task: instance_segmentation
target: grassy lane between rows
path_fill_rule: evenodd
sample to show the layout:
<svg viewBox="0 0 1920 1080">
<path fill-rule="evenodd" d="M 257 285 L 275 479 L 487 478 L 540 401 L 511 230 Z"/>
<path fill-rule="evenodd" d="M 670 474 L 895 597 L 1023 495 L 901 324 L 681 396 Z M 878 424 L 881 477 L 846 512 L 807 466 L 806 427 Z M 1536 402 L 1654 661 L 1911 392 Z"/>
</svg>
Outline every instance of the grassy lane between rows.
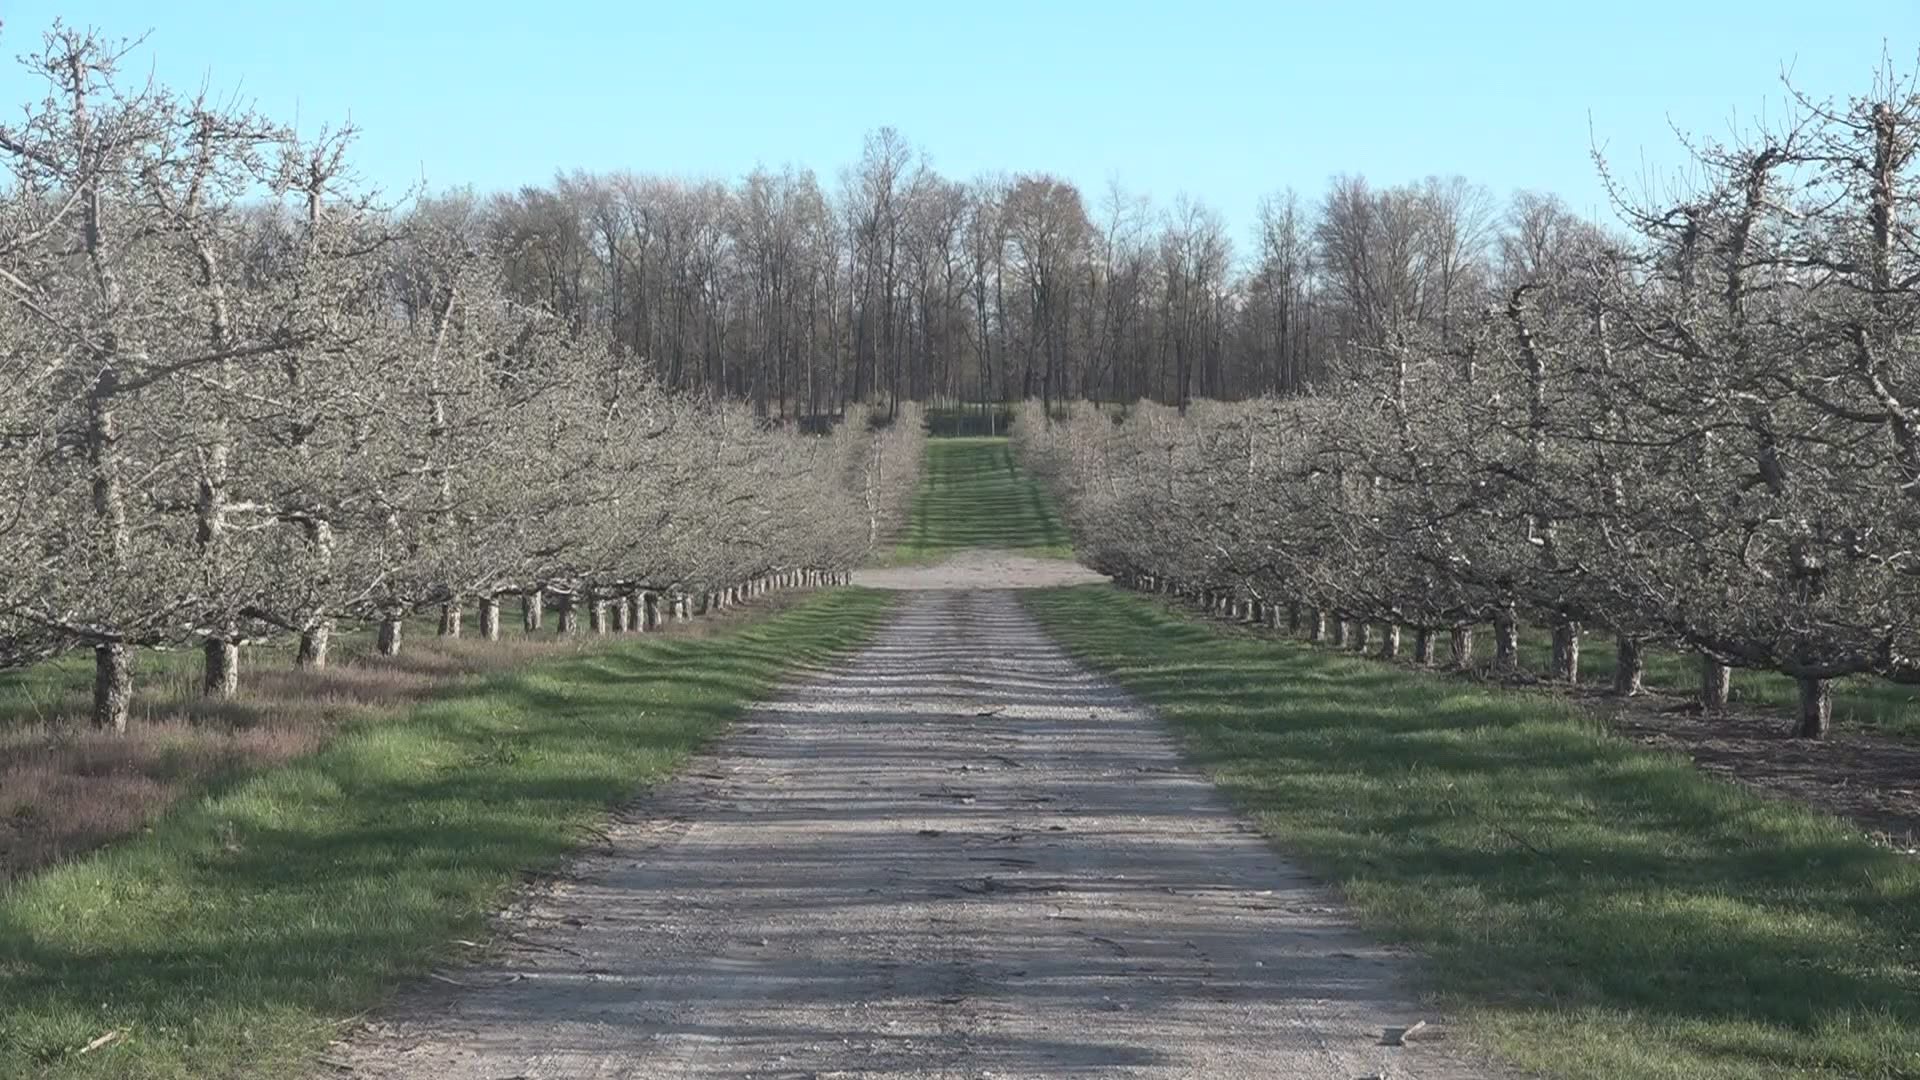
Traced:
<svg viewBox="0 0 1920 1080">
<path fill-rule="evenodd" d="M 459 956 L 455 938 L 482 938 L 486 919 L 522 873 L 562 862 L 612 806 L 662 778 L 796 665 L 822 662 L 868 638 L 892 603 L 887 593 L 844 589 L 807 598 L 788 610 L 710 638 L 635 638 L 459 686 L 401 719 L 350 729 L 321 751 L 176 807 L 144 836 L 29 878 L 0 895 L 0 1076 L 187 1077 L 283 1075 L 325 1042 L 345 1019 L 379 1002 L 399 982 Z M 110 1042 L 82 1055 L 89 1042 L 116 1033 Z"/>
<path fill-rule="evenodd" d="M 1146 598 L 1098 585 L 1029 595 L 1029 608 L 1063 644 L 1158 709 L 1182 736 L 1189 755 L 1287 852 L 1341 888 L 1370 929 L 1426 953 L 1426 987 L 1471 1038 L 1518 1065 L 1550 1076 L 1587 1078 L 1920 1077 L 1920 863 L 1870 844 L 1842 822 L 1702 776 L 1685 758 L 1647 750 L 1608 734 L 1597 718 L 1551 696 L 1485 688 L 1197 622 Z"/>
<path fill-rule="evenodd" d="M 957 437 L 929 439 L 921 484 L 912 506 L 907 528 L 887 561 L 897 564 L 934 561 L 968 548 L 989 548 L 1015 551 L 1041 557 L 1072 558 L 1070 536 L 1034 479 L 1017 469 L 1006 437 Z"/>
</svg>

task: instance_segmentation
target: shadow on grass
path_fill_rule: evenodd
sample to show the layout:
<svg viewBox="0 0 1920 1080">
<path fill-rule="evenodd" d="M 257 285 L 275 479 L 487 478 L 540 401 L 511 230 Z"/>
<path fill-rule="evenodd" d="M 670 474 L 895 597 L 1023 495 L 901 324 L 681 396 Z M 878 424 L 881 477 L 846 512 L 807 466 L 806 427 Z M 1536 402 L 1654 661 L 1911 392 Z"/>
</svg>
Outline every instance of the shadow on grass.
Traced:
<svg viewBox="0 0 1920 1080">
<path fill-rule="evenodd" d="M 1028 606 L 1071 649 L 1156 707 L 1182 733 L 1190 755 L 1287 850 L 1340 885 L 1370 925 L 1429 954 L 1433 989 L 1499 1051 L 1523 1066 L 1562 1076 L 1920 1076 L 1910 1032 L 1920 1023 L 1920 865 L 1868 843 L 1841 822 L 1701 776 L 1684 758 L 1647 751 L 1609 734 L 1569 704 L 1405 672 L 1292 644 L 1215 631 L 1140 598 L 1097 586 L 1032 594 Z"/>
<path fill-rule="evenodd" d="M 464 685 L 398 719 L 351 729 L 318 753 L 256 775 L 162 818 L 151 834 L 28 879 L 0 896 L 0 1075 L 185 1077 L 267 1075 L 293 1067 L 322 1043 L 342 1019 L 374 1005 L 393 984 L 446 958 L 453 938 L 476 938 L 508 885 L 523 872 L 553 867 L 580 846 L 588 829 L 606 810 L 660 779 L 796 665 L 820 662 L 865 640 L 892 603 L 886 594 L 849 590 L 816 596 L 768 620 L 708 639 L 639 638 Z M 85 1057 L 77 1049 L 113 1030 L 123 1038 Z"/>
</svg>

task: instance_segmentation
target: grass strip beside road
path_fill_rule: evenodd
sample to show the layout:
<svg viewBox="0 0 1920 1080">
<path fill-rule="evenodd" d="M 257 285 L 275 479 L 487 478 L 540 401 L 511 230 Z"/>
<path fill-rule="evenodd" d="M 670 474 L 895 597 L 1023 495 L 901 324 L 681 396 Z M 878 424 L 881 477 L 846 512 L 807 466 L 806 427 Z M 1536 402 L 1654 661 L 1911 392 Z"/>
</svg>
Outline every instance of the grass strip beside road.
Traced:
<svg viewBox="0 0 1920 1080">
<path fill-rule="evenodd" d="M 376 1004 L 399 982 L 459 957 L 454 938 L 483 938 L 486 920 L 523 872 L 561 864 L 609 808 L 663 778 L 797 665 L 823 662 L 867 639 L 893 603 L 887 593 L 842 589 L 808 598 L 778 614 L 708 638 L 633 638 L 459 686 L 397 720 L 350 729 L 319 751 L 174 808 L 148 834 L 24 880 L 0 896 L 0 1076 L 187 1078 L 284 1075 L 324 1044 L 343 1020 Z M 86 1054 L 80 1049 L 110 1034 L 114 1038 Z"/>
<path fill-rule="evenodd" d="M 1474 1039 L 1518 1065 L 1555 1078 L 1920 1078 L 1920 863 L 1871 844 L 1841 821 L 1704 776 L 1683 757 L 1646 750 L 1611 734 L 1578 706 L 1546 695 L 1483 687 L 1198 622 L 1147 598 L 1093 586 L 1029 594 L 1027 605 L 1059 641 L 1157 709 L 1177 729 L 1191 758 L 1284 850 L 1342 890 L 1370 929 L 1426 953 L 1428 988 Z"/>
</svg>

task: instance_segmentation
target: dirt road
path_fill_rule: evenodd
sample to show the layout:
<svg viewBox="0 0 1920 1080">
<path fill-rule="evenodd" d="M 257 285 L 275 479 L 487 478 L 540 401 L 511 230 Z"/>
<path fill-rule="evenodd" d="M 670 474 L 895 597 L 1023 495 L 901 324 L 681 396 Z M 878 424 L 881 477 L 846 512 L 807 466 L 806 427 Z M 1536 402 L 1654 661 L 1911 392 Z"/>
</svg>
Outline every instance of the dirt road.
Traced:
<svg viewBox="0 0 1920 1080">
<path fill-rule="evenodd" d="M 1487 1075 L 1440 1044 L 1382 1045 L 1382 1030 L 1428 1018 L 1405 993 L 1406 961 L 1350 931 L 1329 894 L 1271 852 L 1181 760 L 1157 721 L 1053 646 L 1008 591 L 959 589 L 978 569 L 887 572 L 909 591 L 880 639 L 837 671 L 807 679 L 742 722 L 713 753 L 622 817 L 604 848 L 503 921 L 517 943 L 496 961 L 414 994 L 332 1056 L 347 1076 L 478 1080 L 588 1078 L 1035 1078 L 1039 1077 L 1457 1079 Z"/>
</svg>

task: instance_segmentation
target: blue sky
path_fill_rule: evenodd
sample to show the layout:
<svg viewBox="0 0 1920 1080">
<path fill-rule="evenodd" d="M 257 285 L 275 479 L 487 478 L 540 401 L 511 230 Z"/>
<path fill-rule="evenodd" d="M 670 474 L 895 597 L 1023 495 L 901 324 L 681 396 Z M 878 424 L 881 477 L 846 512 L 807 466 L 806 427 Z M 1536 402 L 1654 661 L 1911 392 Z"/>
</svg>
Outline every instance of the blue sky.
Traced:
<svg viewBox="0 0 1920 1080">
<path fill-rule="evenodd" d="M 1382 184 L 1457 172 L 1503 193 L 1522 187 L 1557 191 L 1583 212 L 1606 213 L 1589 154 L 1596 138 L 1625 175 L 1666 174 L 1681 161 L 1668 124 L 1711 135 L 1780 110 L 1783 65 L 1804 89 L 1821 96 L 1864 90 L 1885 48 L 1901 68 L 1920 56 L 1920 1 L 1480 3 L 995 3 L 515 3 L 340 0 L 323 4 L 6 0 L 0 54 L 27 50 L 56 15 L 119 35 L 152 34 L 137 61 L 170 83 L 238 92 L 275 116 L 310 127 L 349 116 L 365 130 L 357 158 L 363 176 L 386 187 L 472 185 L 483 191 L 545 181 L 561 168 L 733 177 L 760 163 L 809 165 L 829 184 L 873 126 L 895 125 L 952 177 L 988 170 L 1047 170 L 1078 182 L 1092 201 L 1112 177 L 1164 204 L 1183 191 L 1216 207 L 1243 238 L 1261 194 L 1290 185 L 1315 198 L 1331 174 L 1357 171 Z M 0 103 L 11 112 L 30 89 L 14 66 L 0 74 Z"/>
</svg>

